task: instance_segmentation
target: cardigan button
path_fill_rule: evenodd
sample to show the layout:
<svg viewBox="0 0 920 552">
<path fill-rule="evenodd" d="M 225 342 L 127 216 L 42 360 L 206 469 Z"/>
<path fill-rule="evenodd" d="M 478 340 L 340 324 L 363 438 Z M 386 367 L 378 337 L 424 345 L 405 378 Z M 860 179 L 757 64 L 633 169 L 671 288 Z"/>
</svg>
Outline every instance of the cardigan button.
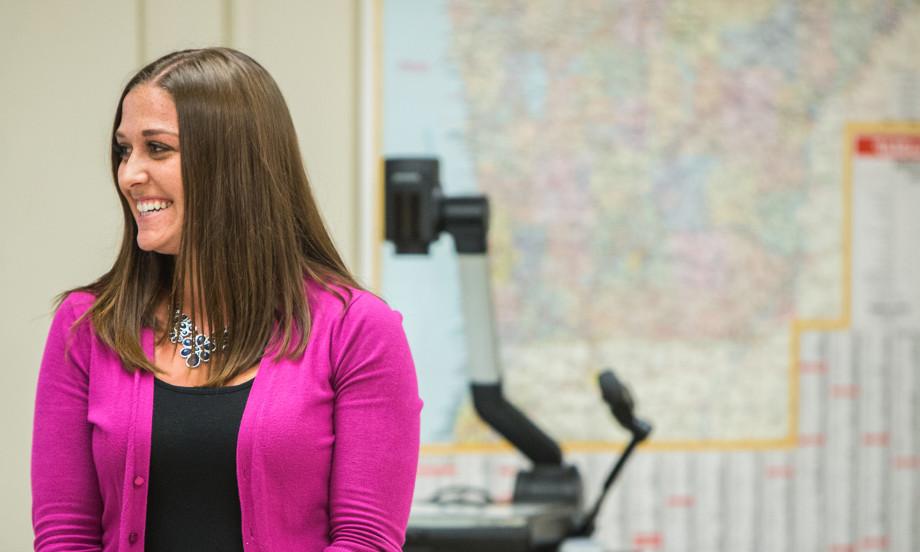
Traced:
<svg viewBox="0 0 920 552">
<path fill-rule="evenodd" d="M 135 487 L 139 487 L 143 485 L 145 481 L 143 477 L 139 476 L 138 476 L 134 479 L 133 483 Z"/>
<path fill-rule="evenodd" d="M 131 532 L 128 537 L 128 543 L 132 545 L 136 543 L 138 539 L 138 535 L 137 532 Z"/>
</svg>

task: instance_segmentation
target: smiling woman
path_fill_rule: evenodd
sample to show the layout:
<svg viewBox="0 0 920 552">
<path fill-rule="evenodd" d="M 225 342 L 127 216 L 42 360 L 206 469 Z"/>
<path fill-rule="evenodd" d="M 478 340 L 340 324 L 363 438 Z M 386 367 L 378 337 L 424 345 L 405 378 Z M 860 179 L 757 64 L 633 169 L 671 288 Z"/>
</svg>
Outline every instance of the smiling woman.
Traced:
<svg viewBox="0 0 920 552">
<path fill-rule="evenodd" d="M 126 85 L 116 110 L 112 136 L 112 173 L 125 217 L 121 250 L 112 268 L 93 283 L 62 294 L 46 344 L 37 390 L 32 461 L 33 519 L 36 550 L 183 550 L 321 550 L 332 552 L 402 549 L 418 458 L 420 400 L 412 360 L 398 313 L 356 283 L 336 250 L 314 202 L 287 107 L 276 84 L 263 67 L 238 50 L 211 48 L 171 53 L 143 68 Z"/>
</svg>

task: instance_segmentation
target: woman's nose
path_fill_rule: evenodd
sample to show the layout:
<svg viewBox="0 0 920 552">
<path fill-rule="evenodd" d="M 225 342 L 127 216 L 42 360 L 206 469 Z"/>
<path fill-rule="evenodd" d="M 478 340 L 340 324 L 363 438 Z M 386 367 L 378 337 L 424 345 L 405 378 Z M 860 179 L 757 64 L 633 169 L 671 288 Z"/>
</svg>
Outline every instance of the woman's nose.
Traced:
<svg viewBox="0 0 920 552">
<path fill-rule="evenodd" d="M 145 183 L 149 178 L 147 168 L 141 156 L 136 155 L 132 153 L 123 159 L 120 169 L 120 179 L 124 187 L 128 188 L 134 185 Z"/>
</svg>

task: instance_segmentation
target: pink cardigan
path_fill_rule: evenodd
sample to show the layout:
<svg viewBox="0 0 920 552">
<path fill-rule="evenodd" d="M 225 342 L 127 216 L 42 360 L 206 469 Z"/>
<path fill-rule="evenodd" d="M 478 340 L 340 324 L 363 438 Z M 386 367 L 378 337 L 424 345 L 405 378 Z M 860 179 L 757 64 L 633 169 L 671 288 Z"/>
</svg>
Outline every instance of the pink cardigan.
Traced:
<svg viewBox="0 0 920 552">
<path fill-rule="evenodd" d="M 398 313 L 371 293 L 353 290 L 347 307 L 333 294 L 312 283 L 307 286 L 313 325 L 306 353 L 296 361 L 271 361 L 279 342 L 273 341 L 261 363 L 242 417 L 236 456 L 245 551 L 398 551 L 403 543 L 418 461 L 420 401 L 414 367 Z M 32 513 L 36 551 L 138 551 L 143 549 L 152 427 L 153 375 L 144 371 L 126 372 L 116 354 L 96 337 L 90 324 L 81 324 L 69 332 L 70 325 L 93 303 L 90 293 L 71 293 L 54 315 L 42 362 L 36 398 L 32 455 Z M 153 331 L 144 327 L 140 339 L 147 356 L 153 359 Z"/>
</svg>

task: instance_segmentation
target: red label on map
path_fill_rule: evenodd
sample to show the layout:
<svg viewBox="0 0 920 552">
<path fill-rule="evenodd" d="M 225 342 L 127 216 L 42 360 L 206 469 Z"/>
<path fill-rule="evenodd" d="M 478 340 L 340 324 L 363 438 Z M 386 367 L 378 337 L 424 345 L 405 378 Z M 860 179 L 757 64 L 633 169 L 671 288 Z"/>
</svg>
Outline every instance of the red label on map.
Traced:
<svg viewBox="0 0 920 552">
<path fill-rule="evenodd" d="M 663 543 L 663 538 L 661 533 L 656 532 L 652 533 L 635 533 L 633 540 L 634 546 L 640 549 L 657 549 L 661 547 Z"/>
<path fill-rule="evenodd" d="M 667 501 L 667 506 L 674 508 L 692 508 L 695 504 L 695 500 L 694 496 L 688 495 L 671 495 Z"/>
<path fill-rule="evenodd" d="M 913 135 L 885 134 L 859 136 L 856 140 L 856 151 L 858 155 L 864 156 L 906 161 L 920 161 L 920 136 Z"/>
</svg>

